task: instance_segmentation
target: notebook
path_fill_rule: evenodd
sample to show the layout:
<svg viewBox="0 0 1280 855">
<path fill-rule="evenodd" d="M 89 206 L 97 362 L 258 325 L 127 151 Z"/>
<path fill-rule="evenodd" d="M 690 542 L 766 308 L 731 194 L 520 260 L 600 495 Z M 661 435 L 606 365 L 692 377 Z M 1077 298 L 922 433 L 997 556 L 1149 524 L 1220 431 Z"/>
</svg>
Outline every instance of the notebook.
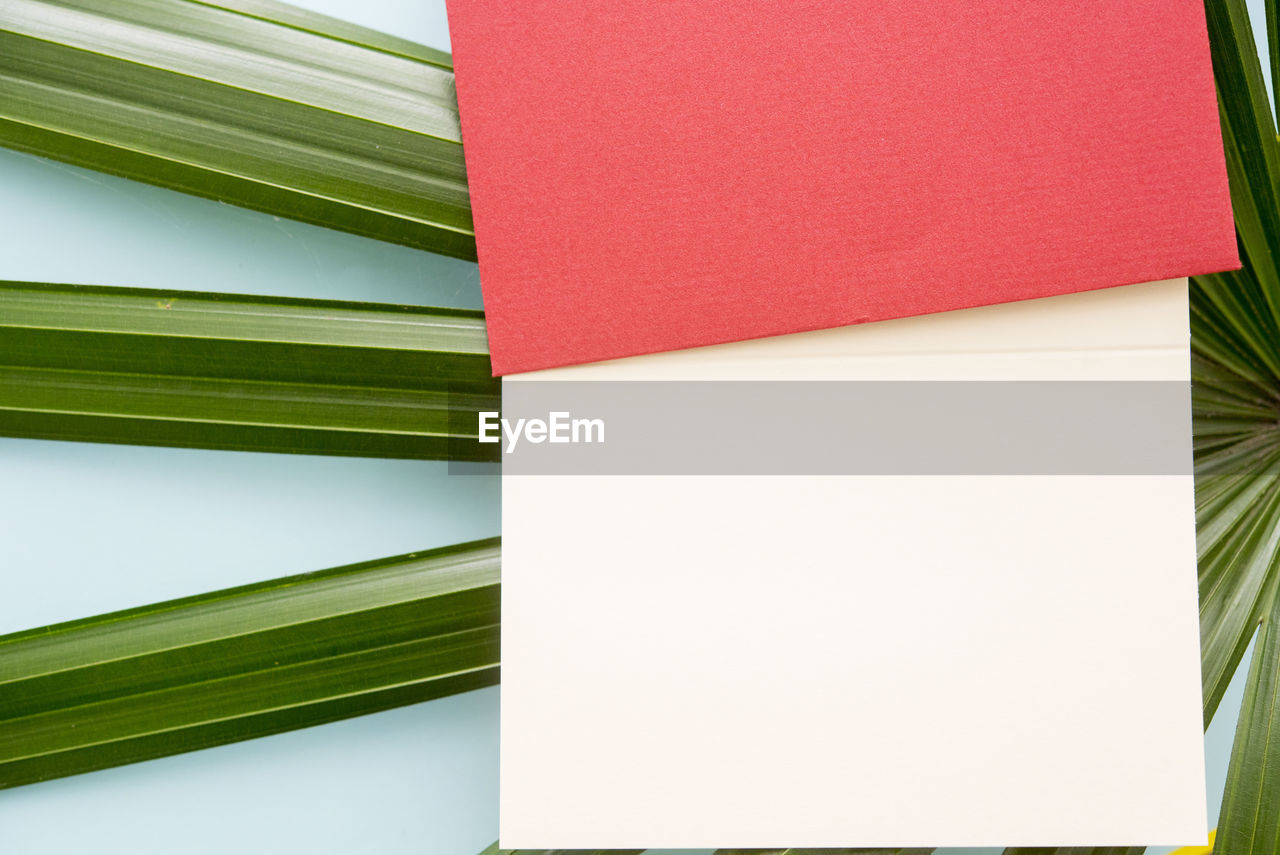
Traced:
<svg viewBox="0 0 1280 855">
<path fill-rule="evenodd" d="M 563 405 L 569 422 L 605 413 L 599 442 L 584 429 L 575 444 L 520 440 L 504 458 L 500 843 L 505 848 L 800 847 L 1188 845 L 1205 841 L 1186 280 L 1180 279 L 505 377 L 503 419 Z M 719 434 L 687 437 L 713 458 L 752 411 L 776 421 L 777 383 L 791 389 L 828 388 L 833 402 L 850 387 L 895 419 L 892 393 L 926 415 L 903 423 L 904 439 L 877 440 L 893 462 L 848 458 L 832 438 L 846 435 L 797 398 L 785 432 L 758 435 L 737 476 L 664 452 L 663 421 L 679 422 L 697 406 L 654 404 L 636 411 L 618 404 L 618 389 L 703 388 L 728 418 Z M 944 471 L 956 454 L 917 466 L 911 448 L 924 452 L 962 429 L 981 450 L 955 472 Z M 1029 432 L 1002 417 L 989 433 L 973 431 L 992 406 L 1035 421 L 1040 402 L 1081 400 Z M 836 474 L 815 474 L 791 449 L 820 443 Z M 883 430 L 874 419 L 850 417 L 847 447 L 860 448 L 858 429 Z M 626 455 L 650 448 L 651 475 Z M 800 466 L 797 474 L 769 470 L 770 458 Z M 1086 457 L 1069 458 L 1079 432 L 1085 432 Z"/>
</svg>

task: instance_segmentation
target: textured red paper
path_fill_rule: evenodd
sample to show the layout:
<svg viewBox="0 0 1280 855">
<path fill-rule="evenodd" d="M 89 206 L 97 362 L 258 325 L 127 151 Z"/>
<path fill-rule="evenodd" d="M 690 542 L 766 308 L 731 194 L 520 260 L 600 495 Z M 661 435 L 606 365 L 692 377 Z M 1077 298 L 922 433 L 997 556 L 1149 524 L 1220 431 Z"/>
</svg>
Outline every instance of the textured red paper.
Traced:
<svg viewBox="0 0 1280 855">
<path fill-rule="evenodd" d="M 1238 264 L 1201 0 L 919 0 L 449 0 L 448 8 L 493 368 L 501 374 L 1230 269 Z"/>
</svg>

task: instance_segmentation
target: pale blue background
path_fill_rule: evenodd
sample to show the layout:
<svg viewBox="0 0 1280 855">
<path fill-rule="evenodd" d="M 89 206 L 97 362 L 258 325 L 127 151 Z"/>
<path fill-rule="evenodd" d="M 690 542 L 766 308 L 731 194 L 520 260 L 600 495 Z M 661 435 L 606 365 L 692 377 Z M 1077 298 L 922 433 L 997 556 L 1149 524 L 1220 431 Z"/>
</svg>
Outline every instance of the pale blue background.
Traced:
<svg viewBox="0 0 1280 855">
<path fill-rule="evenodd" d="M 497 479 L 449 476 L 444 464 L 217 452 L 0 439 L 0 633 L 254 581 L 500 533 Z M 494 840 L 497 826 L 498 689 L 487 690 L 293 733 L 0 792 L 0 855 L 56 853 L 347 853 L 473 855 Z M 475 265 L 233 208 L 0 149 L 0 278 L 108 284 L 479 307 L 480 295 Z M 448 50 L 449 44 L 443 0 L 308 0 L 299 4 Z M 1243 668 L 1206 739 L 1211 824 L 1216 817 L 1242 685 Z"/>
</svg>

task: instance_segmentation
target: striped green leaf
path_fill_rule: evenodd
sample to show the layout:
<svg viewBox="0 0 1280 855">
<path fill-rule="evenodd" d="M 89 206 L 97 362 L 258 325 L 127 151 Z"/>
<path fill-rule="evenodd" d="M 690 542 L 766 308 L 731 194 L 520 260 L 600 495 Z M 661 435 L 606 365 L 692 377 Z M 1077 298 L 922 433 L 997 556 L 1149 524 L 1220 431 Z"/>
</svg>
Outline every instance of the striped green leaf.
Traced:
<svg viewBox="0 0 1280 855">
<path fill-rule="evenodd" d="M 1220 855 L 1274 855 L 1280 847 L 1280 713 L 1276 688 L 1280 665 L 1280 632 L 1274 627 L 1280 611 L 1280 266 L 1280 149 L 1244 0 L 1208 0 L 1206 6 L 1227 165 L 1243 267 L 1240 271 L 1195 278 L 1192 282 L 1191 314 L 1204 718 L 1207 727 L 1251 641 L 1262 627 L 1246 686 L 1244 706 L 1238 726 L 1214 851 Z M 1274 0 L 1267 0 L 1272 69 L 1277 68 L 1276 13 Z"/>
<path fill-rule="evenodd" d="M 1249 855 L 1280 852 L 1280 598 L 1273 597 L 1271 609 L 1262 625 L 1248 679 L 1234 742 L 1214 852 L 1220 855 Z"/>
<path fill-rule="evenodd" d="M 1027 847 L 1012 847 L 1004 850 L 1004 855 L 1142 855 L 1146 847 L 1077 847 L 1055 848 Z"/>
<path fill-rule="evenodd" d="M 495 539 L 300 575 L 0 637 L 0 787 L 11 787 L 305 727 L 491 685 L 498 682 L 499 542 Z"/>
<path fill-rule="evenodd" d="M 486 460 L 493 446 L 456 441 L 468 428 L 474 436 L 475 412 L 497 408 L 500 386 L 490 375 L 483 315 L 473 311 L 167 291 L 5 282 L 0 283 L 0 435 L 261 451 L 414 458 Z"/>
<path fill-rule="evenodd" d="M 446 54 L 268 0 L 7 0 L 0 4 L 0 145 L 277 215 L 472 260 L 476 258 L 450 57 Z"/>
<path fill-rule="evenodd" d="M 1244 0 L 1210 0 L 1206 7 L 1223 124 L 1225 150 L 1243 264 L 1241 271 L 1198 277 L 1192 281 L 1191 304 L 1198 536 L 1205 719 L 1207 726 L 1280 582 L 1280 335 L 1280 268 L 1280 197 L 1277 193 L 1280 153 Z"/>
</svg>

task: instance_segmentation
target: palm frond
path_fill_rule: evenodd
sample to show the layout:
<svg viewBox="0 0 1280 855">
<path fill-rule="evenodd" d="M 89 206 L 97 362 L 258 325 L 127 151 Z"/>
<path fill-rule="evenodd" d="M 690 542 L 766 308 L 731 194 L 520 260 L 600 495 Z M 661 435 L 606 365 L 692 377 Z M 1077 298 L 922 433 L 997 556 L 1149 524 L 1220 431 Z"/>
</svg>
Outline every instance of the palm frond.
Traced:
<svg viewBox="0 0 1280 855">
<path fill-rule="evenodd" d="M 498 682 L 499 542 L 493 539 L 299 575 L 0 637 L 0 789 L 306 727 L 492 685 Z"/>
<path fill-rule="evenodd" d="M 493 446 L 463 440 L 474 436 L 477 411 L 499 409 L 499 384 L 490 374 L 483 315 L 474 311 L 172 291 L 0 282 L 0 435 L 41 438 L 258 451 L 430 459 L 493 460 Z"/>
<path fill-rule="evenodd" d="M 190 3 L 167 0 L 8 0 L 0 5 L 0 144 L 14 149 L 286 217 L 463 258 L 476 258 L 451 63 L 449 55 L 268 0 Z"/>
</svg>

